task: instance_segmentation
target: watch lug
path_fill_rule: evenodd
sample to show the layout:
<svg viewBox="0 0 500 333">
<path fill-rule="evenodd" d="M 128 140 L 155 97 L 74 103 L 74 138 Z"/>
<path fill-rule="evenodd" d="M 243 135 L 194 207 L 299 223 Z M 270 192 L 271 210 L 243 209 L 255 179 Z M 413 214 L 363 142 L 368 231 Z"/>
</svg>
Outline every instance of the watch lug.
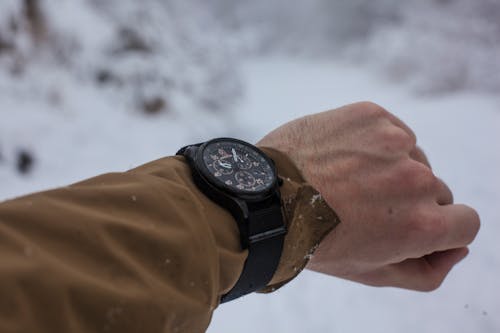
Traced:
<svg viewBox="0 0 500 333">
<path fill-rule="evenodd" d="M 196 152 L 201 145 L 202 144 L 193 144 L 195 145 L 190 145 L 182 147 L 181 149 L 177 151 L 176 155 L 181 155 L 194 159 Z"/>
<path fill-rule="evenodd" d="M 198 152 L 198 147 L 196 146 L 190 146 L 188 147 L 187 148 L 185 154 L 188 154 L 190 158 L 194 160 L 196 155 L 197 150 Z"/>
<path fill-rule="evenodd" d="M 233 198 L 235 202 L 239 207 L 241 210 L 242 214 L 242 218 L 246 220 L 248 219 L 249 215 L 249 213 L 248 206 L 246 202 L 242 200 L 237 198 Z"/>
</svg>

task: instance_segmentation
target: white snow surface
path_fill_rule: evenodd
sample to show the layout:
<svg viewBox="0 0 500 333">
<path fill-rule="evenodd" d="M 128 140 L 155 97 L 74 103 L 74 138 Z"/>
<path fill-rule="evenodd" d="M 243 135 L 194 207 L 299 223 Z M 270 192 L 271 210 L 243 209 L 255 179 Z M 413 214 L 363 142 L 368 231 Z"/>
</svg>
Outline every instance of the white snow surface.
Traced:
<svg viewBox="0 0 500 333">
<path fill-rule="evenodd" d="M 0 82 L 0 110 L 3 116 L 0 125 L 0 200 L 31 192 L 63 185 L 105 172 L 124 170 L 156 158 L 172 154 L 182 145 L 224 135 L 255 141 L 280 124 L 299 116 L 332 108 L 355 101 L 370 100 L 379 103 L 408 123 L 416 131 L 420 144 L 429 156 L 435 172 L 449 184 L 455 195 L 455 200 L 475 207 L 481 215 L 482 227 L 468 257 L 453 270 L 440 289 L 431 293 L 421 293 L 390 288 L 373 288 L 311 272 L 304 272 L 295 280 L 272 295 L 252 295 L 218 307 L 208 332 L 408 332 L 500 332 L 500 255 L 497 244 L 500 233 L 500 146 L 500 98 L 492 94 L 465 92 L 432 97 L 413 94 L 409 85 L 396 85 L 382 80 L 376 71 L 338 61 L 311 61 L 282 57 L 249 58 L 245 63 L 242 74 L 246 96 L 235 108 L 234 112 L 216 115 L 192 110 L 192 104 L 186 103 L 186 111 L 149 117 L 118 109 L 111 98 L 103 98 L 95 86 L 66 81 L 68 76 L 40 71 L 47 86 L 53 84 L 64 89 L 64 103 L 44 103 L 42 98 L 32 98 L 25 88 L 17 90 L 5 77 Z M 36 164 L 33 173 L 20 177 L 14 167 L 14 150 L 21 147 L 35 151 Z"/>
</svg>

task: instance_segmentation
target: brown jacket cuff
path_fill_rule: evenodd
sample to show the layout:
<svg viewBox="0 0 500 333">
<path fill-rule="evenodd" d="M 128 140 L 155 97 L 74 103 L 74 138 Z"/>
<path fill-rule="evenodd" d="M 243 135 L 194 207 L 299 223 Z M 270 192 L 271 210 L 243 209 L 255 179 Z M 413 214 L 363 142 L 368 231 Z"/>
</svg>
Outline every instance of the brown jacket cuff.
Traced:
<svg viewBox="0 0 500 333">
<path fill-rule="evenodd" d="M 285 221 L 288 231 L 279 265 L 269 285 L 260 292 L 271 292 L 278 289 L 298 275 L 304 268 L 321 241 L 340 221 L 336 214 L 326 203 L 320 194 L 306 182 L 300 172 L 286 154 L 272 148 L 260 147 L 266 154 L 274 160 L 280 177 L 285 181 L 281 189 L 282 203 Z"/>
</svg>

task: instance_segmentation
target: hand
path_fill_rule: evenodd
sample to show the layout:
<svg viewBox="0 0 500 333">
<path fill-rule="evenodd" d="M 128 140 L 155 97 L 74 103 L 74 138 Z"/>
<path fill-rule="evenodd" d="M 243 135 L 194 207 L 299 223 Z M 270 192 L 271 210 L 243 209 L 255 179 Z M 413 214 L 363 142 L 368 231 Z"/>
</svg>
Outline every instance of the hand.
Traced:
<svg viewBox="0 0 500 333">
<path fill-rule="evenodd" d="M 391 286 L 424 291 L 434 290 L 439 286 L 453 266 L 468 254 L 467 245 L 473 241 L 479 229 L 479 217 L 473 209 L 464 205 L 455 205 L 449 188 L 434 175 L 424 154 L 416 145 L 416 135 L 400 120 L 374 103 L 363 102 L 350 105 L 334 110 L 304 117 L 291 122 L 273 131 L 260 141 L 257 145 L 272 147 L 287 153 L 301 171 L 306 181 L 318 190 L 326 201 L 336 212 L 342 222 L 321 242 L 307 268 L 323 273 L 375 286 Z"/>
</svg>

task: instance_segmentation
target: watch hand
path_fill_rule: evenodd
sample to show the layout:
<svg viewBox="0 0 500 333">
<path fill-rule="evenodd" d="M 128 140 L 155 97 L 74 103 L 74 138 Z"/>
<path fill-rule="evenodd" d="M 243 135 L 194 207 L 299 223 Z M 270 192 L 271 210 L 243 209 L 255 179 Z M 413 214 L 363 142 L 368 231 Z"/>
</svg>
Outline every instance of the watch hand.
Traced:
<svg viewBox="0 0 500 333">
<path fill-rule="evenodd" d="M 224 168 L 229 169 L 231 168 L 231 164 L 230 163 L 226 163 L 224 162 L 218 161 L 219 165 L 223 167 Z"/>
<path fill-rule="evenodd" d="M 234 161 L 237 162 L 238 157 L 234 148 L 232 148 L 232 152 Z"/>
</svg>

